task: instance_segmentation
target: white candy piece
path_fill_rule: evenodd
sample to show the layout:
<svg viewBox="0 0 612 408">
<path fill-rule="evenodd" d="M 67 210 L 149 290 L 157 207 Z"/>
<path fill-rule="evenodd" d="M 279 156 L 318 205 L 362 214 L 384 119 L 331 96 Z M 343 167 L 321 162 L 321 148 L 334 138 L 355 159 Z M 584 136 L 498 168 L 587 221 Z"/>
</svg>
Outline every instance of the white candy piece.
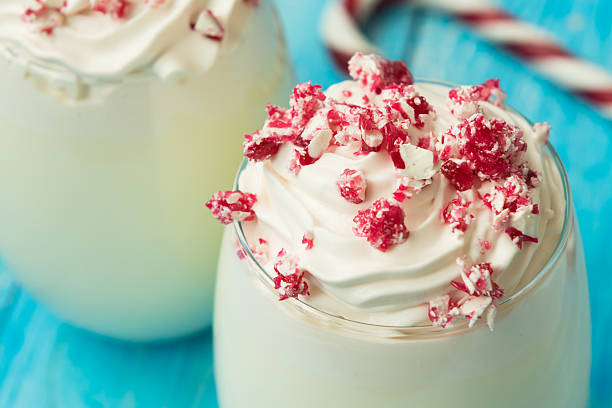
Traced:
<svg viewBox="0 0 612 408">
<path fill-rule="evenodd" d="M 494 323 L 497 312 L 497 307 L 493 304 L 492 303 L 487 312 L 487 316 L 486 318 L 487 324 L 490 330 L 493 331 L 494 329 Z"/>
<path fill-rule="evenodd" d="M 201 34 L 220 38 L 223 36 L 224 32 L 223 28 L 220 26 L 220 22 L 213 16 L 211 11 L 207 9 L 202 11 L 199 15 L 195 24 L 194 29 Z"/>
<path fill-rule="evenodd" d="M 333 132 L 329 129 L 322 129 L 314 132 L 311 140 L 308 146 L 308 155 L 313 158 L 319 158 L 327 148 L 333 136 Z"/>
<path fill-rule="evenodd" d="M 405 164 L 405 169 L 401 169 L 400 172 L 402 175 L 411 177 L 417 180 L 423 180 L 431 178 L 435 173 L 433 158 L 433 153 L 429 150 L 421 148 L 408 143 L 400 145 L 400 155 Z"/>
<path fill-rule="evenodd" d="M 551 127 L 546 121 L 542 123 L 537 123 L 533 125 L 534 138 L 537 143 L 541 145 L 545 145 L 548 142 L 549 134 Z"/>
<path fill-rule="evenodd" d="M 461 313 L 465 316 L 469 316 L 470 320 L 469 325 L 470 328 L 473 327 L 476 322 L 480 317 L 492 303 L 492 298 L 487 296 L 479 296 L 481 297 L 470 296 L 460 307 Z"/>
</svg>

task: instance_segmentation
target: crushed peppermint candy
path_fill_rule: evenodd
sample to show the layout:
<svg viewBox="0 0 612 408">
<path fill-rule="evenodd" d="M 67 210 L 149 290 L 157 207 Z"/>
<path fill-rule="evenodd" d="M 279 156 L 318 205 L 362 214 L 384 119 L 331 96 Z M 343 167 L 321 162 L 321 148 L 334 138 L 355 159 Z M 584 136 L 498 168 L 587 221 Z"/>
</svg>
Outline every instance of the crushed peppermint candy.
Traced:
<svg viewBox="0 0 612 408">
<path fill-rule="evenodd" d="M 63 1 L 53 0 L 37 0 L 30 2 L 29 6 L 24 11 L 21 16 L 22 21 L 31 25 L 34 30 L 46 35 L 51 35 L 56 28 L 64 24 L 65 17 L 61 9 L 63 5 Z"/>
<path fill-rule="evenodd" d="M 126 17 L 128 7 L 130 6 L 130 2 L 127 0 L 92 0 L 92 10 L 98 12 L 105 14 L 117 19 L 122 19 Z"/>
<path fill-rule="evenodd" d="M 465 161 L 458 162 L 452 159 L 447 161 L 441 166 L 440 171 L 457 191 L 465 191 L 471 189 L 474 183 L 474 177 L 471 169 L 467 162 Z"/>
<path fill-rule="evenodd" d="M 211 199 L 205 204 L 207 208 L 211 210 L 213 214 L 222 224 L 227 225 L 235 221 L 249 221 L 255 219 L 255 213 L 253 210 L 253 206 L 257 199 L 255 195 L 250 193 L 239 191 L 219 191 L 213 195 Z"/>
<path fill-rule="evenodd" d="M 545 122 L 541 123 L 537 123 L 533 125 L 534 138 L 536 142 L 541 145 L 545 145 L 548 141 L 551 127 L 548 123 Z"/>
<path fill-rule="evenodd" d="M 288 255 L 286 251 L 283 248 L 277 255 L 273 268 L 277 275 L 274 279 L 275 289 L 278 290 L 280 296 L 279 300 L 283 301 L 289 298 L 298 298 L 298 296 L 310 296 L 308 282 L 303 278 L 306 271 L 299 267 L 296 259 Z"/>
<path fill-rule="evenodd" d="M 355 204 L 360 204 L 365 200 L 367 185 L 366 179 L 364 175 L 361 171 L 352 169 L 345 169 L 340 175 L 336 183 L 341 196 L 348 201 Z"/>
<path fill-rule="evenodd" d="M 427 101 L 424 97 L 418 94 L 414 86 L 403 84 L 394 83 L 387 86 L 381 93 L 382 100 L 385 104 L 385 110 L 389 119 L 396 121 L 401 119 L 407 120 L 418 129 L 424 129 L 435 117 L 435 110 Z"/>
<path fill-rule="evenodd" d="M 502 106 L 506 97 L 506 93 L 501 89 L 499 79 L 489 79 L 480 85 L 472 86 L 463 86 L 450 90 L 448 95 L 451 112 L 455 117 L 464 118 L 468 117 L 480 111 L 478 102 L 491 102 L 498 106 Z M 492 97 L 496 97 L 494 101 L 490 101 Z"/>
<path fill-rule="evenodd" d="M 256 242 L 251 248 L 251 252 L 252 252 L 255 258 L 260 264 L 264 264 L 268 262 L 269 254 L 269 245 L 268 241 L 260 237 Z"/>
<path fill-rule="evenodd" d="M 441 328 L 452 327 L 452 319 L 460 314 L 460 311 L 455 303 L 449 295 L 444 295 L 428 301 L 428 317 L 434 326 L 441 327 Z"/>
<path fill-rule="evenodd" d="M 307 231 L 303 236 L 302 238 L 302 242 L 301 242 L 304 246 L 306 250 L 311 250 L 314 246 L 314 235 L 311 231 Z"/>
<path fill-rule="evenodd" d="M 382 252 L 385 252 L 393 246 L 401 243 L 408 239 L 409 233 L 404 222 L 404 213 L 400 206 L 392 204 L 387 199 L 381 198 L 374 202 L 372 206 L 364 210 L 359 211 L 353 220 L 355 224 L 353 230 L 356 235 L 360 237 L 365 237 L 370 245 Z"/>
<path fill-rule="evenodd" d="M 491 278 L 493 271 L 491 264 L 487 262 L 474 265 L 468 268 L 464 266 L 464 262 L 461 258 L 458 262 L 463 268 L 461 275 L 462 281 L 452 281 L 451 285 L 457 289 L 474 296 L 488 296 L 494 299 L 500 299 L 503 295 L 503 291 Z"/>
<path fill-rule="evenodd" d="M 505 230 L 505 232 L 510 238 L 515 245 L 521 250 L 524 242 L 535 243 L 539 242 L 538 238 L 527 235 L 523 233 L 516 228 L 510 227 Z"/>
<path fill-rule="evenodd" d="M 468 296 L 461 301 L 458 305 L 461 314 L 469 320 L 469 328 L 473 327 L 477 320 L 481 318 L 485 311 L 493 305 L 493 298 L 486 296 Z"/>
<path fill-rule="evenodd" d="M 424 119 L 425 116 L 430 115 L 433 111 L 433 107 L 426 101 L 424 97 L 417 95 L 413 95 L 406 101 L 413 109 L 414 113 L 414 124 L 416 128 L 421 129 L 425 127 L 426 123 Z M 414 88 L 412 88 L 413 92 L 414 94 Z"/>
<path fill-rule="evenodd" d="M 356 53 L 349 61 L 348 66 L 351 77 L 359 82 L 362 86 L 379 95 L 385 87 L 391 84 L 413 84 L 413 76 L 406 66 L 402 61 L 392 61 L 372 55 L 364 55 L 360 53 Z"/>
<path fill-rule="evenodd" d="M 360 78 L 357 82 L 361 84 L 370 82 L 380 89 L 381 107 L 374 104 L 359 106 L 326 97 L 319 85 L 315 85 L 310 82 L 299 84 L 295 87 L 291 96 L 289 110 L 268 104 L 268 117 L 261 130 L 245 136 L 244 155 L 251 161 L 273 160 L 283 143 L 292 143 L 295 153 L 288 164 L 291 172 L 297 175 L 303 166 L 312 165 L 324 155 L 340 146 L 354 146 L 358 148 L 354 155 L 366 155 L 372 152 L 384 151 L 391 157 L 397 169 L 404 170 L 404 176 L 425 179 L 433 177 L 436 154 L 431 135 L 421 135 L 413 145 L 408 133 L 413 129 L 423 130 L 435 117 L 433 107 L 412 86 L 412 76 L 403 63 L 395 62 L 373 55 L 363 56 L 353 59 L 354 74 Z M 360 59 L 369 66 L 359 68 Z M 349 90 L 343 90 L 342 95 L 353 95 Z"/>
<path fill-rule="evenodd" d="M 472 202 L 465 199 L 462 195 L 457 192 L 456 197 L 450 201 L 441 213 L 441 217 L 444 223 L 449 224 L 451 228 L 451 232 L 460 235 L 465 232 L 475 217 L 471 212 L 470 209 Z"/>
<path fill-rule="evenodd" d="M 282 138 L 276 134 L 267 132 L 264 130 L 260 131 L 257 131 L 251 134 L 245 134 L 245 141 L 243 144 L 243 152 L 245 157 L 253 161 L 262 161 L 270 158 L 277 153 L 282 143 Z"/>
<path fill-rule="evenodd" d="M 493 270 L 491 264 L 487 262 L 477 264 L 467 267 L 464 258 L 458 258 L 457 262 L 462 269 L 461 276 L 461 281 L 450 281 L 453 287 L 466 295 L 457 301 L 456 305 L 461 315 L 470 320 L 469 327 L 473 327 L 477 320 L 488 310 L 487 323 L 490 329 L 493 330 L 493 322 L 496 311 L 495 303 L 504 296 L 504 291 L 492 280 Z"/>
<path fill-rule="evenodd" d="M 514 170 L 518 169 L 523 155 L 527 148 L 522 132 L 518 127 L 511 125 L 502 120 L 485 118 L 482 114 L 478 113 L 467 119 L 461 120 L 458 124 L 449 129 L 448 134 L 452 137 L 446 138 L 455 140 L 461 158 L 465 158 L 473 171 L 482 180 L 498 180 L 505 177 Z"/>
<path fill-rule="evenodd" d="M 282 137 L 283 141 L 291 141 L 294 137 L 294 130 L 292 126 L 292 112 L 288 109 L 282 108 L 271 104 L 267 104 L 266 109 L 268 117 L 264 125 L 264 129 L 281 137 Z"/>
<path fill-rule="evenodd" d="M 247 256 L 247 254 L 242 245 L 239 239 L 236 239 L 234 243 L 235 251 L 236 249 L 236 254 L 239 260 L 244 260 Z"/>
<path fill-rule="evenodd" d="M 504 180 L 503 185 L 494 185 L 491 191 L 484 194 L 482 198 L 484 204 L 492 210 L 496 214 L 500 214 L 507 209 L 510 214 L 515 213 L 525 207 L 534 208 L 530 198 L 531 193 L 527 184 L 520 176 L 513 174 Z"/>
<path fill-rule="evenodd" d="M 293 90 L 290 100 L 292 124 L 298 133 L 302 132 L 308 122 L 323 105 L 326 100 L 326 95 L 321 91 L 322 87 L 318 85 L 313 85 L 310 81 L 305 83 L 299 84 Z"/>
<path fill-rule="evenodd" d="M 404 177 L 399 178 L 397 187 L 392 194 L 393 198 L 400 203 L 407 199 L 410 199 L 417 194 L 424 188 L 432 183 L 432 178 L 418 180 L 411 177 L 404 176 Z"/>
<path fill-rule="evenodd" d="M 201 34 L 205 37 L 211 40 L 220 42 L 223 40 L 225 33 L 225 29 L 223 25 L 217 16 L 210 9 L 206 9 L 201 12 L 198 16 L 193 28 L 195 31 Z"/>
<path fill-rule="evenodd" d="M 490 241 L 485 239 L 477 238 L 477 242 L 481 248 L 480 253 L 482 255 L 483 255 L 492 248 L 491 242 Z"/>
</svg>

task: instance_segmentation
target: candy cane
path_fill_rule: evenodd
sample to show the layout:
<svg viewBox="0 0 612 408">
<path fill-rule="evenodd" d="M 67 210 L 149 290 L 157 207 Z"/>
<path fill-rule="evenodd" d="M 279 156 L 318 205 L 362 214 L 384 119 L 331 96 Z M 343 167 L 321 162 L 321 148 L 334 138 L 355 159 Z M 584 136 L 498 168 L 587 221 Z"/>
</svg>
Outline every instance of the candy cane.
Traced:
<svg viewBox="0 0 612 408">
<path fill-rule="evenodd" d="M 361 32 L 359 22 L 367 19 L 377 10 L 390 4 L 410 1 L 419 6 L 436 9 L 449 14 L 469 25 L 483 37 L 528 63 L 545 77 L 590 103 L 605 117 L 612 120 L 612 75 L 606 69 L 577 57 L 557 43 L 551 35 L 537 26 L 521 21 L 487 1 L 479 0 L 334 0 L 325 10 L 321 27 L 323 39 L 337 65 L 346 70 L 346 62 L 355 51 L 381 53 Z"/>
</svg>

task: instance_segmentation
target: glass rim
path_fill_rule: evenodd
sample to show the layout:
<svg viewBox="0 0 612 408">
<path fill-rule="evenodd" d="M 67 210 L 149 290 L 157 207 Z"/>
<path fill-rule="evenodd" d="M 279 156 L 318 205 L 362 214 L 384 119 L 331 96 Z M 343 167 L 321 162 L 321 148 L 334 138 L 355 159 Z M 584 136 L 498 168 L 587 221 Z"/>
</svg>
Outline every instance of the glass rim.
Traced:
<svg viewBox="0 0 612 408">
<path fill-rule="evenodd" d="M 47 78 L 52 77 L 56 80 L 62 81 L 66 83 L 75 84 L 99 86 L 114 84 L 129 81 L 137 81 L 150 80 L 154 78 L 158 78 L 151 70 L 147 70 L 150 65 L 144 65 L 132 71 L 123 73 L 108 75 L 96 75 L 83 73 L 65 64 L 58 60 L 40 58 L 28 51 L 25 47 L 10 40 L 0 39 L 0 55 L 10 62 L 14 62 L 26 68 L 28 72 L 38 74 Z"/>
<path fill-rule="evenodd" d="M 513 304 L 526 295 L 547 276 L 557 262 L 567 245 L 573 226 L 571 192 L 568 174 L 558 153 L 548 140 L 543 149 L 552 159 L 559 174 L 563 188 L 563 195 L 565 202 L 563 214 L 563 225 L 556 245 L 550 256 L 542 268 L 527 282 L 516 290 L 509 296 L 502 299 L 497 304 L 500 311 Z M 398 331 L 403 335 L 418 334 L 435 334 L 439 333 L 448 334 L 468 329 L 469 320 L 464 318 L 457 321 L 453 320 L 454 326 L 443 328 L 431 324 L 401 325 L 389 325 L 364 322 L 344 317 L 318 308 L 299 298 L 290 298 L 283 301 L 293 306 L 299 307 L 302 311 L 328 319 L 337 324 L 350 325 L 354 328 L 371 330 L 376 329 Z M 259 278 L 264 279 L 270 288 L 274 288 L 274 278 L 257 260 L 248 244 L 240 221 L 235 221 L 232 225 L 241 248 L 244 252 L 249 262 L 254 265 Z M 444 81 L 420 78 L 416 78 L 414 82 L 438 85 L 443 85 L 453 89 L 459 85 Z M 239 179 L 241 174 L 248 165 L 248 159 L 244 158 L 241 163 L 235 178 L 233 186 L 234 191 L 239 189 Z M 533 123 L 515 109 L 506 104 L 506 109 L 524 120 L 532 127 Z M 471 330 L 484 324 L 480 318 Z"/>
</svg>

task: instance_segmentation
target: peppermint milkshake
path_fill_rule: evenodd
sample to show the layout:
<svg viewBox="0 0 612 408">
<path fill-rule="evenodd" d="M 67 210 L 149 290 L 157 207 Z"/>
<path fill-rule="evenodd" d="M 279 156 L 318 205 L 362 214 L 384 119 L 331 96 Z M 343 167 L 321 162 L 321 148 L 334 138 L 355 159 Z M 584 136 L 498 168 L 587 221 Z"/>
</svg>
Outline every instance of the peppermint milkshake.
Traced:
<svg viewBox="0 0 612 408">
<path fill-rule="evenodd" d="M 243 163 L 233 190 L 217 192 L 207 204 L 219 221 L 230 225 L 226 231 L 219 266 L 215 308 L 215 360 L 219 400 L 222 408 L 292 406 L 381 407 L 518 406 L 571 407 L 586 405 L 590 359 L 590 318 L 584 259 L 565 170 L 548 140 L 550 127 L 545 123 L 532 124 L 504 103 L 505 94 L 497 79 L 474 86 L 457 86 L 431 81 L 416 81 L 403 63 L 357 53 L 348 64 L 352 79 L 323 89 L 307 82 L 294 88 L 288 109 L 268 105 L 268 117 L 262 129 L 246 136 Z"/>
<path fill-rule="evenodd" d="M 107 335 L 134 340 L 153 340 L 181 336 L 206 327 L 211 323 L 216 262 L 222 230 L 201 208 L 220 183 L 231 183 L 241 150 L 242 134 L 259 125 L 265 117 L 264 103 L 284 99 L 293 82 L 281 32 L 271 1 L 265 0 L 6 0 L 0 4 L 0 83 L 4 94 L 0 99 L 0 183 L 4 192 L 0 205 L 0 257 L 17 279 L 41 301 L 72 324 Z"/>
</svg>

